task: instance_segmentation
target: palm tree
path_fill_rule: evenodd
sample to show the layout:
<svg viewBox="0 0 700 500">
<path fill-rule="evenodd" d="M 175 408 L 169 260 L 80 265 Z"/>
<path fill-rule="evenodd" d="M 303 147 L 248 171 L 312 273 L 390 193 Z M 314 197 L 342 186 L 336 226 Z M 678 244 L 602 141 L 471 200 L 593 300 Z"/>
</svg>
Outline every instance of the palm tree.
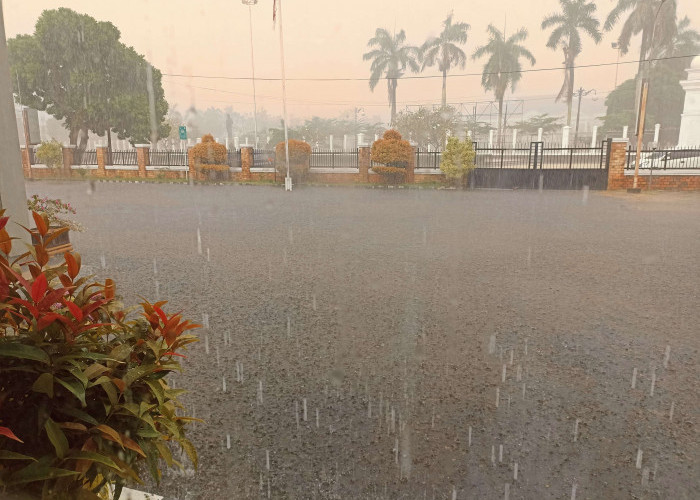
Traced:
<svg viewBox="0 0 700 500">
<path fill-rule="evenodd" d="M 499 105 L 498 110 L 498 141 L 500 144 L 502 133 L 502 115 L 504 95 L 509 86 L 512 92 L 522 75 L 521 58 L 525 58 L 534 66 L 535 59 L 531 52 L 520 44 L 528 37 L 527 29 L 522 28 L 506 39 L 503 33 L 490 24 L 487 29 L 489 36 L 489 42 L 485 45 L 478 48 L 471 57 L 477 59 L 485 55 L 490 55 L 483 69 L 481 83 L 485 90 L 493 90 Z"/>
<path fill-rule="evenodd" d="M 693 55 L 700 52 L 700 33 L 690 27 L 691 21 L 686 15 L 677 24 L 676 32 L 671 40 L 668 44 L 656 46 L 651 50 L 651 58 L 675 57 L 680 59 L 662 61 L 677 69 L 681 72 L 686 69 Z"/>
<path fill-rule="evenodd" d="M 442 83 L 442 106 L 446 107 L 446 84 L 448 71 L 454 66 L 458 66 L 464 68 L 467 58 L 466 53 L 457 45 L 462 45 L 466 43 L 467 39 L 467 33 L 470 28 L 469 24 L 461 22 L 454 24 L 452 23 L 453 15 L 451 12 L 443 23 L 444 28 L 439 36 L 426 41 L 420 49 L 423 60 L 422 70 L 430 66 L 437 65 L 443 76 Z"/>
<path fill-rule="evenodd" d="M 396 116 L 396 102 L 398 79 L 402 77 L 407 67 L 416 73 L 420 68 L 418 60 L 419 51 L 416 47 L 405 45 L 406 36 L 404 29 L 392 36 L 387 29 L 377 28 L 374 37 L 369 40 L 368 47 L 374 48 L 362 56 L 365 61 L 372 60 L 369 84 L 372 92 L 381 78 L 387 78 L 388 95 L 391 111 L 391 124 L 394 124 Z"/>
<path fill-rule="evenodd" d="M 601 39 L 599 28 L 600 23 L 594 16 L 596 5 L 585 0 L 560 0 L 562 12 L 557 14 L 551 14 L 544 19 L 541 26 L 543 30 L 554 26 L 546 46 L 554 50 L 561 46 L 564 53 L 565 76 L 563 85 L 556 99 L 557 101 L 566 95 L 567 107 L 567 125 L 571 125 L 571 117 L 574 87 L 574 71 L 575 59 L 581 52 L 582 46 L 580 30 L 589 35 L 597 44 Z"/>
<path fill-rule="evenodd" d="M 677 0 L 618 0 L 617 4 L 609 14 L 604 25 L 605 31 L 610 31 L 624 13 L 630 11 L 622 27 L 618 40 L 621 53 L 626 54 L 629 49 L 631 38 L 641 32 L 640 52 L 638 70 L 638 75 L 641 74 L 644 60 L 653 49 L 652 45 L 664 46 L 671 42 L 675 34 L 676 28 L 676 10 Z"/>
</svg>

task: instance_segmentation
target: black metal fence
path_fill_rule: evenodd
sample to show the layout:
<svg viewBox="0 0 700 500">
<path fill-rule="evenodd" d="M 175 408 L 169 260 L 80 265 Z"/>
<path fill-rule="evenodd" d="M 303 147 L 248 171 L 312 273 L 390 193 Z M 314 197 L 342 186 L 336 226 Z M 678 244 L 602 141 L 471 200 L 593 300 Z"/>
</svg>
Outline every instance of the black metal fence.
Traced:
<svg viewBox="0 0 700 500">
<path fill-rule="evenodd" d="M 415 157 L 415 168 L 439 169 L 442 153 L 441 151 L 424 151 L 416 148 Z"/>
<path fill-rule="evenodd" d="M 187 151 L 152 150 L 149 153 L 149 162 L 151 166 L 188 166 L 188 156 Z"/>
<path fill-rule="evenodd" d="M 29 147 L 28 149 L 29 159 L 30 165 L 36 164 L 37 162 L 36 156 L 36 152 L 34 148 L 33 147 Z"/>
<path fill-rule="evenodd" d="M 73 157 L 73 165 L 97 165 L 97 157 L 96 150 L 87 150 L 83 151 L 75 150 Z"/>
<path fill-rule="evenodd" d="M 231 168 L 237 168 L 241 166 L 241 153 L 240 149 L 236 150 L 227 150 L 227 163 Z"/>
<path fill-rule="evenodd" d="M 254 149 L 254 155 L 253 167 L 255 168 L 274 167 L 275 154 L 275 150 L 270 150 Z"/>
<path fill-rule="evenodd" d="M 358 149 L 352 150 L 313 150 L 310 159 L 310 167 L 339 168 L 358 168 L 359 164 L 358 160 L 359 156 Z"/>
<path fill-rule="evenodd" d="M 700 169 L 700 148 L 657 149 L 653 148 L 641 148 L 639 169 L 653 170 Z M 627 150 L 626 169 L 634 169 L 636 162 L 636 149 L 630 145 Z"/>
<path fill-rule="evenodd" d="M 122 150 L 120 151 L 112 151 L 108 158 L 109 160 L 111 155 L 111 161 L 107 164 L 114 165 L 137 165 L 137 154 L 136 150 Z"/>
</svg>

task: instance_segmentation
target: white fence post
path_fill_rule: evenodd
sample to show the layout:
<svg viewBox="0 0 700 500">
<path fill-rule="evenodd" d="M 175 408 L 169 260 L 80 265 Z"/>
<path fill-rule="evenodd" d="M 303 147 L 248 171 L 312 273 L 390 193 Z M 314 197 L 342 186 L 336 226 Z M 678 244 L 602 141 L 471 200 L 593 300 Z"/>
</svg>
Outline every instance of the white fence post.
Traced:
<svg viewBox="0 0 700 500">
<path fill-rule="evenodd" d="M 567 148 L 569 144 L 570 126 L 564 126 L 562 132 L 562 143 L 561 147 L 563 148 Z"/>
<path fill-rule="evenodd" d="M 660 129 L 660 125 L 658 122 L 656 125 L 655 123 L 654 134 L 654 143 L 657 144 L 658 144 L 659 140 Z"/>
<path fill-rule="evenodd" d="M 493 147 L 493 141 L 494 131 L 492 128 L 489 132 L 488 147 L 491 148 Z"/>
<path fill-rule="evenodd" d="M 473 131 L 469 130 L 467 132 L 467 136 L 471 141 L 472 137 L 472 132 Z"/>
<path fill-rule="evenodd" d="M 347 140 L 348 138 L 347 134 L 344 134 L 343 139 L 343 149 L 345 152 L 348 148 Z"/>
<path fill-rule="evenodd" d="M 333 136 L 334 135 L 330 134 L 329 141 L 329 149 L 332 150 L 333 150 Z"/>
<path fill-rule="evenodd" d="M 628 137 L 628 127 L 626 124 L 623 128 L 622 138 L 627 139 Z"/>
<path fill-rule="evenodd" d="M 596 145 L 597 139 L 597 135 L 598 127 L 596 124 L 593 128 L 592 133 L 591 147 L 595 147 Z"/>
<path fill-rule="evenodd" d="M 364 134 L 362 133 L 358 133 L 357 136 L 357 146 L 359 147 L 364 145 Z"/>
<path fill-rule="evenodd" d="M 516 148 L 517 138 L 517 129 L 513 129 L 512 146 L 513 150 L 514 149 Z"/>
<path fill-rule="evenodd" d="M 240 137 L 236 136 L 234 138 L 234 147 L 236 150 L 240 149 L 240 143 L 239 138 Z"/>
<path fill-rule="evenodd" d="M 542 142 L 543 132 L 543 128 L 538 128 L 538 135 L 537 140 L 538 142 Z"/>
</svg>

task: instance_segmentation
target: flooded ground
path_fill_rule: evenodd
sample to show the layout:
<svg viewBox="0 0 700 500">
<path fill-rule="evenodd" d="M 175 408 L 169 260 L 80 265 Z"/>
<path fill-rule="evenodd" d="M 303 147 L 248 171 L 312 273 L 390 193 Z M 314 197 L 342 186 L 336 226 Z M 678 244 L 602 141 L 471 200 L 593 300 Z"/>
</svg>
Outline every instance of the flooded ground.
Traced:
<svg viewBox="0 0 700 500">
<path fill-rule="evenodd" d="M 88 195 L 84 183 L 28 182 L 26 191 L 70 200 L 88 230 L 72 238 L 89 271 L 114 278 L 126 303 L 135 303 L 139 295 L 170 300 L 169 308 L 207 324 L 185 362 L 186 374 L 172 378 L 177 386 L 191 390 L 184 400 L 189 411 L 206 421 L 190 431 L 200 455 L 200 470 L 169 474 L 152 491 L 172 499 L 306 498 L 429 499 L 692 499 L 700 488 L 698 423 L 700 322 L 700 197 L 696 194 L 644 194 L 638 197 L 590 192 L 386 190 L 358 188 L 298 188 L 291 194 L 274 187 L 97 183 L 95 194 Z"/>
</svg>

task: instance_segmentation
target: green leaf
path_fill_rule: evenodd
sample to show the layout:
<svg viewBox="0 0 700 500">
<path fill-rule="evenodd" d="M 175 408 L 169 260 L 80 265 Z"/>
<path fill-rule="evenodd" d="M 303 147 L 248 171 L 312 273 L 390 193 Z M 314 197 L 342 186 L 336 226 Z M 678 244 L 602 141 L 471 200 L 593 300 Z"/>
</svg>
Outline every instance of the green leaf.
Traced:
<svg viewBox="0 0 700 500">
<path fill-rule="evenodd" d="M 50 364 L 50 359 L 47 353 L 38 347 L 29 345 L 22 344 L 12 341 L 6 340 L 0 344 L 0 356 L 11 357 L 36 361 L 46 364 Z"/>
<path fill-rule="evenodd" d="M 118 360 L 114 359 L 107 355 L 99 353 L 91 352 L 86 351 L 86 352 L 75 353 L 70 355 L 63 356 L 55 359 L 55 363 L 57 364 L 74 359 L 88 359 L 102 361 L 108 361 L 121 362 Z"/>
<path fill-rule="evenodd" d="M 75 381 L 65 381 L 58 377 L 56 377 L 56 381 L 59 383 L 78 398 L 82 405 L 82 407 L 86 407 L 85 396 L 85 389 L 79 382 Z"/>
<path fill-rule="evenodd" d="M 129 344 L 121 344 L 114 348 L 110 353 L 110 357 L 114 358 L 114 359 L 122 361 L 126 359 L 131 353 L 133 349 L 133 346 Z"/>
<path fill-rule="evenodd" d="M 7 450 L 0 450 L 0 460 L 27 460 L 36 461 L 36 459 L 30 456 L 25 455 Z"/>
<path fill-rule="evenodd" d="M 154 443 L 161 456 L 165 461 L 168 467 L 172 467 L 173 463 L 173 459 L 172 454 L 168 446 L 164 441 L 160 440 L 156 440 Z"/>
<path fill-rule="evenodd" d="M 65 435 L 58 425 L 53 420 L 48 418 L 44 426 L 50 441 L 54 447 L 59 458 L 63 458 L 68 451 L 69 447 L 67 439 Z"/>
<path fill-rule="evenodd" d="M 151 390 L 157 399 L 160 405 L 164 404 L 165 398 L 165 394 L 162 385 L 159 380 L 146 380 L 146 384 L 151 388 Z"/>
<path fill-rule="evenodd" d="M 198 459 L 196 450 L 190 441 L 184 438 L 178 441 L 190 459 L 196 469 L 198 466 Z"/>
<path fill-rule="evenodd" d="M 162 436 L 159 432 L 154 429 L 150 427 L 147 427 L 137 430 L 136 434 L 141 437 L 148 438 L 159 438 Z"/>
<path fill-rule="evenodd" d="M 127 373 L 123 378 L 124 383 L 129 386 L 134 382 L 140 378 L 148 374 L 153 372 L 158 367 L 153 364 L 148 364 L 131 369 Z"/>
<path fill-rule="evenodd" d="M 94 462 L 100 463 L 121 472 L 123 471 L 112 459 L 106 456 L 99 453 L 87 451 L 78 451 L 71 454 L 67 459 L 84 460 L 88 460 Z"/>
<path fill-rule="evenodd" d="M 46 462 L 35 462 L 9 476 L 11 477 L 4 483 L 9 486 L 13 485 L 24 484 L 37 481 L 41 481 L 80 474 L 78 472 L 62 469 L 50 467 Z"/>
<path fill-rule="evenodd" d="M 103 389 L 107 395 L 109 399 L 112 406 L 116 406 L 118 403 L 118 396 L 117 391 L 114 385 L 111 380 L 107 377 L 102 377 L 98 378 L 95 382 L 99 384 Z"/>
<path fill-rule="evenodd" d="M 110 369 L 99 363 L 94 363 L 86 368 L 83 373 L 85 377 L 89 380 L 93 379 L 97 376 L 101 375 Z"/>
<path fill-rule="evenodd" d="M 88 385 L 88 380 L 81 369 L 76 368 L 72 368 L 68 370 L 81 384 L 84 388 Z"/>
<path fill-rule="evenodd" d="M 77 409 L 72 408 L 67 406 L 57 407 L 55 410 L 73 417 L 95 426 L 99 424 L 97 420 L 87 413 Z"/>
<path fill-rule="evenodd" d="M 53 390 L 53 374 L 45 372 L 41 374 L 36 380 L 32 386 L 32 389 L 34 392 L 47 394 L 51 398 L 53 398 L 54 391 Z"/>
</svg>

